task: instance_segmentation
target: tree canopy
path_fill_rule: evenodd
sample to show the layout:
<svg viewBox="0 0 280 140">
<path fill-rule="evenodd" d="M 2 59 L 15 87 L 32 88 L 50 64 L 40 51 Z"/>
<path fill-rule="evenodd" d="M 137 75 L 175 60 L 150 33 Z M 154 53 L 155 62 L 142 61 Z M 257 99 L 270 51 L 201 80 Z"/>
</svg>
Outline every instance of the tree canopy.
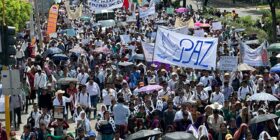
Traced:
<svg viewBox="0 0 280 140">
<path fill-rule="evenodd" d="M 19 0 L 5 0 L 5 21 L 6 25 L 11 26 L 15 26 L 18 32 L 18 30 L 20 30 L 24 28 L 26 24 L 25 24 L 30 18 L 30 13 L 32 9 L 32 8 L 31 4 L 25 1 Z M 3 4 L 4 3 L 0 2 L 0 20 L 1 24 L 3 20 Z"/>
</svg>

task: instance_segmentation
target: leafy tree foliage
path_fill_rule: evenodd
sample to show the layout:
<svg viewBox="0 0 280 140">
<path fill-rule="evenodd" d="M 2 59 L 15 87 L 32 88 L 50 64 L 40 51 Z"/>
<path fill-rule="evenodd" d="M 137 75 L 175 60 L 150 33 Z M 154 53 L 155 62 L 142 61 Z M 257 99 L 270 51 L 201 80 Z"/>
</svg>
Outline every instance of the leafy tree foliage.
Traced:
<svg viewBox="0 0 280 140">
<path fill-rule="evenodd" d="M 32 8 L 31 4 L 29 3 L 24 0 L 5 0 L 5 21 L 6 25 L 11 26 L 15 26 L 17 30 L 20 30 L 24 28 L 26 24 L 25 23 L 30 19 L 30 15 Z M 0 4 L 0 21 L 2 24 L 3 18 L 3 11 L 4 11 L 3 7 L 3 3 L 1 1 Z"/>
</svg>

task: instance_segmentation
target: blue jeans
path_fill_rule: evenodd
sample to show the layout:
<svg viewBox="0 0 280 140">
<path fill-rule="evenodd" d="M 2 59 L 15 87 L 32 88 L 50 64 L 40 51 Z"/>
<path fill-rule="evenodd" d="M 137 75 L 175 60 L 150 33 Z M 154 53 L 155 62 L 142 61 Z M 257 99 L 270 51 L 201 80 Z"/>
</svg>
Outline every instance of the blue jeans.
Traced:
<svg viewBox="0 0 280 140">
<path fill-rule="evenodd" d="M 91 104 L 91 105 L 94 109 L 94 117 L 96 117 L 97 111 L 97 107 L 98 99 L 99 99 L 98 95 L 92 95 L 94 96 L 90 96 Z"/>
</svg>

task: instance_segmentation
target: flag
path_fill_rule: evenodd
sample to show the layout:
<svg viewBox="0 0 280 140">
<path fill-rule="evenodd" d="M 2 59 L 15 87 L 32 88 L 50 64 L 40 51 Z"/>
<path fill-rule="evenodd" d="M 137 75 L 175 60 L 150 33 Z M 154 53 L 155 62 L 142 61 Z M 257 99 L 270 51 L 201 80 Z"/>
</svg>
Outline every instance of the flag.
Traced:
<svg viewBox="0 0 280 140">
<path fill-rule="evenodd" d="M 58 15 L 59 5 L 54 5 L 50 8 L 49 13 L 48 21 L 47 30 L 47 34 L 50 35 L 52 33 L 56 32 L 57 22 Z"/>
<path fill-rule="evenodd" d="M 193 18 L 191 18 L 186 22 L 186 26 L 189 28 L 194 28 L 194 22 Z"/>
<path fill-rule="evenodd" d="M 130 4 L 129 6 L 129 0 L 124 0 L 123 3 L 123 7 L 125 7 L 125 9 L 129 9 Z"/>
</svg>

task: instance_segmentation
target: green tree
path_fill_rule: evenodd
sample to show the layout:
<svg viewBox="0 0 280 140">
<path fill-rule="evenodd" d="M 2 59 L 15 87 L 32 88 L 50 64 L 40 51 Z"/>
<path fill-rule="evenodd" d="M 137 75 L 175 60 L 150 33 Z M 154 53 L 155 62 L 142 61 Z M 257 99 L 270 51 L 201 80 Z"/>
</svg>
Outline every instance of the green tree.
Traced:
<svg viewBox="0 0 280 140">
<path fill-rule="evenodd" d="M 24 0 L 5 0 L 5 21 L 6 25 L 11 26 L 15 26 L 17 31 L 18 31 L 24 28 L 26 24 L 25 23 L 30 19 L 30 15 L 32 8 L 31 4 L 27 2 Z M 4 3 L 0 2 L 0 20 L 1 24 L 3 20 L 3 4 Z"/>
<path fill-rule="evenodd" d="M 276 8 L 278 4 L 279 6 L 280 0 L 267 0 L 270 7 L 271 14 L 272 20 L 272 31 L 271 29 L 272 33 L 272 42 L 276 42 L 277 40 L 277 31 L 276 26 L 277 22 L 276 24 L 277 21 Z"/>
</svg>

